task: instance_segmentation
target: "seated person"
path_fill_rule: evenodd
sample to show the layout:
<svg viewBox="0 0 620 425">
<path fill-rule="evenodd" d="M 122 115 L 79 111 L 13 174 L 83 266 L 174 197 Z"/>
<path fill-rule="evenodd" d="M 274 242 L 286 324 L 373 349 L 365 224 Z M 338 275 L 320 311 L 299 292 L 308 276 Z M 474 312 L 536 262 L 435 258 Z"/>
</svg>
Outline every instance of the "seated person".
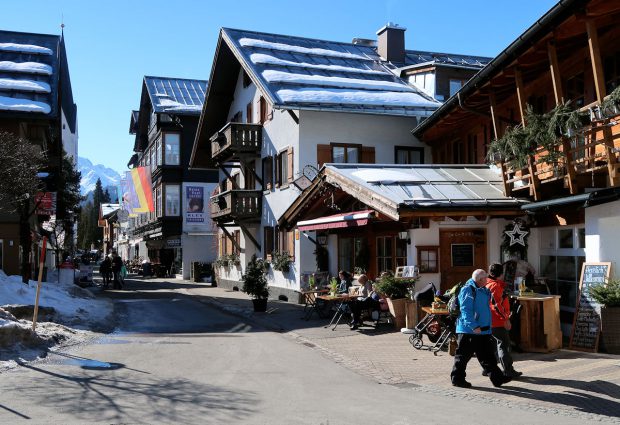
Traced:
<svg viewBox="0 0 620 425">
<path fill-rule="evenodd" d="M 340 294 L 348 294 L 349 289 L 352 285 L 352 279 L 351 275 L 347 272 L 343 270 L 339 271 L 339 283 L 337 291 Z"/>
<path fill-rule="evenodd" d="M 353 316 L 350 325 L 351 330 L 355 330 L 358 326 L 362 324 L 361 317 L 361 312 L 364 310 L 373 309 L 379 309 L 379 303 L 380 297 L 374 290 L 366 274 L 359 276 L 358 281 L 361 285 L 357 292 L 358 297 L 353 301 L 350 304 L 351 311 Z"/>
</svg>

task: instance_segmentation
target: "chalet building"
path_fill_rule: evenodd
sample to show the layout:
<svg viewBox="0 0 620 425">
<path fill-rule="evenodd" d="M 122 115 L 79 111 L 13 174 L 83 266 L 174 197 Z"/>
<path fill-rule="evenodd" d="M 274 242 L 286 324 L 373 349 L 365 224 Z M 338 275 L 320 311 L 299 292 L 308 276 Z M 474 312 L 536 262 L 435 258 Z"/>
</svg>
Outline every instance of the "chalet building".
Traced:
<svg viewBox="0 0 620 425">
<path fill-rule="evenodd" d="M 218 170 L 206 168 L 189 168 L 189 161 L 200 115 L 207 88 L 207 81 L 145 76 L 143 80 L 140 109 L 131 113 L 130 135 L 135 133 L 134 154 L 128 163 L 129 167 L 149 167 L 151 173 L 153 197 L 155 211 L 128 218 L 129 223 L 126 229 L 129 241 L 125 259 L 131 259 L 138 256 L 157 264 L 174 265 L 174 271 L 186 279 L 190 279 L 191 263 L 195 261 L 212 262 L 215 258 L 215 234 L 208 211 L 208 198 L 218 184 Z"/>
<path fill-rule="evenodd" d="M 102 239 L 103 255 L 105 256 L 113 252 L 115 246 L 117 234 L 114 227 L 118 227 L 118 212 L 120 209 L 120 204 L 102 203 L 100 205 L 98 221 L 98 227 L 102 228 L 103 240 Z"/>
<path fill-rule="evenodd" d="M 78 137 L 77 124 L 77 108 L 73 99 L 68 64 L 63 35 L 52 35 L 4 31 L 0 31 L 0 131 L 10 132 L 35 144 L 46 152 L 46 165 L 41 171 L 48 173 L 49 177 L 46 181 L 46 191 L 53 192 L 57 190 L 56 184 L 62 162 L 63 151 L 77 160 Z M 0 268 L 8 274 L 18 274 L 20 270 L 20 240 L 18 217 L 0 210 Z M 34 216 L 31 220 L 31 229 L 38 229 L 42 221 L 50 216 Z M 31 234 L 33 244 L 30 263 L 34 265 L 38 250 L 33 247 L 38 238 L 36 232 Z M 47 265 L 55 265 L 54 252 L 50 250 L 47 257 Z"/>
<path fill-rule="evenodd" d="M 617 100 L 620 96 L 620 48 L 617 42 L 620 36 L 620 3 L 599 0 L 570 0 L 560 2 L 496 57 L 429 118 L 413 131 L 416 136 L 432 148 L 433 163 L 485 163 L 491 140 L 504 137 L 516 126 L 535 126 L 534 118 L 557 111 L 556 106 L 569 101 L 569 107 L 583 113 L 581 124 L 570 131 L 562 131 L 545 146 L 533 142 L 532 150 L 521 153 L 521 164 L 515 155 L 497 155 L 497 169 L 502 180 L 504 195 L 532 201 L 523 207 L 524 221 L 529 227 L 527 242 L 527 261 L 533 265 L 539 275 L 547 278 L 551 293 L 560 295 L 561 317 L 565 334 L 572 323 L 582 262 L 612 262 L 612 273 L 618 274 L 620 255 L 617 245 L 620 235 L 620 187 L 619 156 L 620 148 Z M 489 257 L 500 250 L 498 241 L 490 241 Z M 527 104 L 536 114 L 527 119 Z M 530 139 L 523 141 L 523 145 L 532 143 Z"/>
<path fill-rule="evenodd" d="M 221 174 L 219 192 L 211 198 L 210 206 L 213 219 L 219 227 L 219 286 L 239 286 L 244 267 L 253 255 L 269 260 L 271 265 L 268 277 L 272 296 L 284 295 L 293 300 L 302 283 L 302 277 L 318 269 L 315 260 L 316 240 L 290 227 L 279 226 L 278 221 L 316 175 L 319 167 L 326 163 L 409 164 L 430 163 L 431 151 L 411 135 L 411 128 L 432 114 L 441 104 L 436 98 L 441 91 L 439 80 L 450 75 L 440 73 L 435 60 L 448 60 L 470 77 L 483 65 L 482 58 L 478 61 L 458 55 L 442 55 L 425 52 L 408 52 L 404 45 L 404 29 L 390 23 L 379 31 L 377 41 L 355 39 L 352 43 L 336 42 L 223 28 L 220 33 L 208 90 L 192 154 L 191 165 L 195 167 L 219 166 Z M 418 65 L 424 62 L 429 73 L 437 72 L 436 86 L 430 83 L 423 88 L 402 78 L 412 78 Z M 332 202 L 333 211 L 338 212 L 340 207 Z"/>
</svg>

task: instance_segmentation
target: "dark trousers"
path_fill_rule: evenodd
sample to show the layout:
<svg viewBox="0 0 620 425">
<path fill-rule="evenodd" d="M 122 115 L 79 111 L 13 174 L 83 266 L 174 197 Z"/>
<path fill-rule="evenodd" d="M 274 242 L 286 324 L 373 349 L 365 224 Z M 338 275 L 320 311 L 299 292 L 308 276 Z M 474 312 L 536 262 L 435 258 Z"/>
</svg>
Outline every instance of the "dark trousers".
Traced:
<svg viewBox="0 0 620 425">
<path fill-rule="evenodd" d="M 503 374 L 497 365 L 495 354 L 495 347 L 492 335 L 462 334 L 457 334 L 457 347 L 451 377 L 452 383 L 461 383 L 465 381 L 466 375 L 466 368 L 470 359 L 475 355 L 484 370 L 488 372 L 491 380 L 494 385 L 503 383 Z"/>
<path fill-rule="evenodd" d="M 511 341 L 508 330 L 503 327 L 494 327 L 491 332 L 496 343 L 496 350 L 497 358 L 503 369 L 504 373 L 509 376 L 514 373 L 513 364 L 513 360 L 511 354 Z"/>
<path fill-rule="evenodd" d="M 352 312 L 353 318 L 353 323 L 360 323 L 361 312 L 364 310 L 373 309 L 379 309 L 379 301 L 376 300 L 370 297 L 368 297 L 363 300 L 356 300 L 350 303 L 350 307 Z"/>
<path fill-rule="evenodd" d="M 119 270 L 113 270 L 113 289 L 122 289 L 122 282 L 121 271 Z"/>
</svg>

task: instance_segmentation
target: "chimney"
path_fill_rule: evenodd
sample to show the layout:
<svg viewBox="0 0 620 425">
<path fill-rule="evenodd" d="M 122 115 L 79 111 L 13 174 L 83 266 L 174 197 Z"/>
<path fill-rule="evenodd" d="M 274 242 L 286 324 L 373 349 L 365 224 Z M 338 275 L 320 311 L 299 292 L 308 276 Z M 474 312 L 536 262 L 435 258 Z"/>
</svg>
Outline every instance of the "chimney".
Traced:
<svg viewBox="0 0 620 425">
<path fill-rule="evenodd" d="M 398 63 L 405 63 L 405 44 L 404 35 L 406 28 L 398 26 L 399 25 L 389 22 L 377 32 L 378 42 L 377 52 L 382 58 L 388 61 Z"/>
</svg>

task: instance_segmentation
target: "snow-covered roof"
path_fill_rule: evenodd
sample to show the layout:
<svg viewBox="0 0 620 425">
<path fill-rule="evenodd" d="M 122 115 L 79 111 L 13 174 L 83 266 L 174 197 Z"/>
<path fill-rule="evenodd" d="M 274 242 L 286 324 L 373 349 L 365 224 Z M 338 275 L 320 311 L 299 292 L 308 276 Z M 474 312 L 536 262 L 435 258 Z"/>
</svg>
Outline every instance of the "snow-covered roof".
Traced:
<svg viewBox="0 0 620 425">
<path fill-rule="evenodd" d="M 26 113 L 34 115 L 45 115 L 51 118 L 57 116 L 59 68 L 59 53 L 60 37 L 55 35 L 36 34 L 4 31 L 0 31 L 0 112 L 21 113 Z"/>
<path fill-rule="evenodd" d="M 406 68 L 430 65 L 439 65 L 463 67 L 477 69 L 481 69 L 493 59 L 492 57 L 487 57 L 467 55 L 431 52 L 412 50 L 405 50 L 405 62 L 404 67 Z"/>
<path fill-rule="evenodd" d="M 312 109 L 394 115 L 428 116 L 441 104 L 417 88 L 396 76 L 381 58 L 373 47 L 348 43 L 336 42 L 224 28 L 221 35 L 246 70 L 271 99 L 275 108 L 290 109 Z"/>
<path fill-rule="evenodd" d="M 101 206 L 101 216 L 104 218 L 108 216 L 121 208 L 120 204 L 104 203 L 103 203 L 99 206 Z"/>
<path fill-rule="evenodd" d="M 207 87 L 207 81 L 203 80 L 197 80 L 174 78 L 145 76 L 144 81 L 155 113 L 168 113 L 194 115 L 200 115 L 204 101 Z"/>
</svg>

